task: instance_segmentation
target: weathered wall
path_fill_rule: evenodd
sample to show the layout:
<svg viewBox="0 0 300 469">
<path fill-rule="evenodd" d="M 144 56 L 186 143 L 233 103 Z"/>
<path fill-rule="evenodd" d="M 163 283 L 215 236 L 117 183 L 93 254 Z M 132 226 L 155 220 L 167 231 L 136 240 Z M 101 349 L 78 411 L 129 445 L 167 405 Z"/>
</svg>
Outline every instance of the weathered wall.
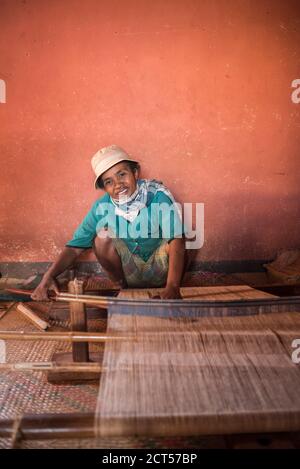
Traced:
<svg viewBox="0 0 300 469">
<path fill-rule="evenodd" d="M 300 6 L 298 1 L 264 0 L 65 0 L 0 0 L 0 78 L 6 82 L 6 104 L 0 103 L 0 146 L 1 168 L 0 205 L 0 261 L 46 261 L 55 257 L 98 195 L 94 190 L 90 158 L 98 148 L 114 143 L 121 145 L 142 162 L 143 176 L 162 179 L 182 202 L 205 202 L 205 242 L 198 259 L 214 260 L 266 259 L 274 256 L 277 249 L 299 246 L 300 216 L 300 133 L 300 105 L 291 101 L 291 82 L 300 76 Z"/>
</svg>

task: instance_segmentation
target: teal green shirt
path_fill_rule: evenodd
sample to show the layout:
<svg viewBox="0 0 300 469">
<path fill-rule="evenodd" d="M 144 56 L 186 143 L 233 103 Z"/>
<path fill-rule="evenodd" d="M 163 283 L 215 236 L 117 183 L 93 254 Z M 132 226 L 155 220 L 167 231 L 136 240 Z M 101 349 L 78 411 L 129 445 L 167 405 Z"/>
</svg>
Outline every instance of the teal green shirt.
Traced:
<svg viewBox="0 0 300 469">
<path fill-rule="evenodd" d="M 164 192 L 158 191 L 155 195 L 151 194 L 147 206 L 141 209 L 133 222 L 129 222 L 121 216 L 115 215 L 115 206 L 107 193 L 96 201 L 74 233 L 73 238 L 65 245 L 69 247 L 75 247 L 88 249 L 92 247 L 94 239 L 101 228 L 109 228 L 115 237 L 122 238 L 131 252 L 138 255 L 146 262 L 151 255 L 159 246 L 163 239 L 170 241 L 176 237 L 181 237 L 184 233 L 184 227 L 179 214 L 172 201 Z"/>
</svg>

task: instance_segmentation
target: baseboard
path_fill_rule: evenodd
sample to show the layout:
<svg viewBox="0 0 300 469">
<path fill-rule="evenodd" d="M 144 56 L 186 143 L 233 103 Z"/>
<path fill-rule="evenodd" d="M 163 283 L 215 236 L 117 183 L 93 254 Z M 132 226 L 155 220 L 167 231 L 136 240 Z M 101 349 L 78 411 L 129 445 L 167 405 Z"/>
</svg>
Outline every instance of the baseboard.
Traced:
<svg viewBox="0 0 300 469">
<path fill-rule="evenodd" d="M 253 272 L 264 272 L 265 270 L 263 264 L 272 261 L 270 260 L 259 260 L 207 261 L 200 261 L 196 260 L 191 265 L 189 271 L 205 271 L 230 274 L 234 273 Z M 0 272 L 3 277 L 22 278 L 26 278 L 32 275 L 43 274 L 51 264 L 51 262 L 0 262 Z M 79 273 L 105 275 L 99 263 L 92 261 L 84 261 L 76 263 L 76 271 Z"/>
</svg>

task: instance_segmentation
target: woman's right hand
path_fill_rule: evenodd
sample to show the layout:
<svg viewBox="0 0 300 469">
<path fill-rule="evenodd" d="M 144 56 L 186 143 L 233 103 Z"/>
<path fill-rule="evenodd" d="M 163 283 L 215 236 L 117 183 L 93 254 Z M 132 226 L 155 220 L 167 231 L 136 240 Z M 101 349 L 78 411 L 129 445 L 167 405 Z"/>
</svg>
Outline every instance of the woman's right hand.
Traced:
<svg viewBox="0 0 300 469">
<path fill-rule="evenodd" d="M 59 289 L 57 281 L 53 278 L 50 278 L 46 280 L 43 279 L 33 292 L 31 295 L 31 299 L 35 301 L 47 301 L 49 298 L 49 291 L 53 290 L 56 294 L 60 294 Z"/>
</svg>

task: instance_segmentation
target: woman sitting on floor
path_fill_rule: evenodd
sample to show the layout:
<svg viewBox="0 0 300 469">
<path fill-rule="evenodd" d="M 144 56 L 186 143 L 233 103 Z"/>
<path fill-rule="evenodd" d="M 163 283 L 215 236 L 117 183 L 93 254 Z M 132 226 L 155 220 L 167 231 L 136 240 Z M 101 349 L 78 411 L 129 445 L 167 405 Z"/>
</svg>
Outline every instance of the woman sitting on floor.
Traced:
<svg viewBox="0 0 300 469">
<path fill-rule="evenodd" d="M 171 193 L 161 182 L 139 178 L 140 166 L 138 162 L 131 159 L 127 153 L 118 146 L 113 145 L 98 151 L 92 158 L 92 166 L 96 176 L 95 187 L 105 189 L 105 194 L 95 202 L 78 228 L 57 259 L 43 276 L 42 280 L 31 296 L 33 300 L 47 300 L 47 291 L 52 288 L 58 293 L 57 276 L 72 265 L 76 259 L 84 250 L 92 248 L 99 262 L 112 281 L 122 288 L 140 288 L 165 287 L 160 297 L 165 299 L 180 298 L 180 286 L 184 272 L 187 267 L 188 258 L 185 246 L 184 227 L 182 223 L 180 211 Z"/>
</svg>

